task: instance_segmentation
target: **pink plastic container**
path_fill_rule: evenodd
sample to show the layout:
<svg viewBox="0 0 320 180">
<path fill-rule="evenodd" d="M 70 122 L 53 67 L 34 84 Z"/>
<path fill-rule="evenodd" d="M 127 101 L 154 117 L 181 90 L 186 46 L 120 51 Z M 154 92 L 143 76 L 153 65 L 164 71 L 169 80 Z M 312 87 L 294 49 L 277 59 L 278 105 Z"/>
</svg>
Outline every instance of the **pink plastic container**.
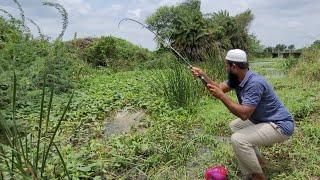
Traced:
<svg viewBox="0 0 320 180">
<path fill-rule="evenodd" d="M 228 170 L 223 166 L 214 166 L 216 167 L 212 167 L 206 170 L 205 175 L 205 179 L 208 180 L 227 180 L 228 178 Z"/>
</svg>

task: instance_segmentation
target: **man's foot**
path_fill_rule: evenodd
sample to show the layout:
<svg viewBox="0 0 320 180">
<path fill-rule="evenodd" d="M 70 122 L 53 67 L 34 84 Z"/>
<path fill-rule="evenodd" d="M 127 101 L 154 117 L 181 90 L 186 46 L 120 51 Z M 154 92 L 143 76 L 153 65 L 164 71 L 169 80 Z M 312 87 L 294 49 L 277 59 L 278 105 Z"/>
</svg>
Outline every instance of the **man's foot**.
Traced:
<svg viewBox="0 0 320 180">
<path fill-rule="evenodd" d="M 267 180 L 267 178 L 263 175 L 265 174 L 257 173 L 253 173 L 252 176 L 252 180 Z"/>
<path fill-rule="evenodd" d="M 267 179 L 264 175 L 263 173 L 255 173 L 251 174 L 245 175 L 241 178 L 244 180 L 267 180 Z"/>
<path fill-rule="evenodd" d="M 261 168 L 265 168 L 267 165 L 267 159 L 262 156 L 261 156 L 259 157 L 258 158 L 259 163 L 261 167 Z"/>
</svg>

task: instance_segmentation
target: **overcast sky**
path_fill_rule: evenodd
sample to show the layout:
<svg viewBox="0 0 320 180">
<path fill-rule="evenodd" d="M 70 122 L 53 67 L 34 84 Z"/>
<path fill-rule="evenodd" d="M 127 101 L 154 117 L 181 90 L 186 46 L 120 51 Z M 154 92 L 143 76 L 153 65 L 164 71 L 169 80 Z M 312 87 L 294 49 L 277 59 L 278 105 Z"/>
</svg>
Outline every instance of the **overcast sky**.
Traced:
<svg viewBox="0 0 320 180">
<path fill-rule="evenodd" d="M 250 32 L 256 35 L 263 45 L 268 46 L 273 46 L 279 43 L 289 44 L 293 44 L 297 47 L 302 47 L 310 44 L 316 39 L 320 39 L 320 0 L 224 0 L 201 0 L 201 9 L 203 13 L 216 12 L 220 10 L 227 10 L 231 15 L 235 15 L 248 9 L 251 9 L 255 17 L 250 28 Z M 69 14 L 69 26 L 65 35 L 64 39 L 67 40 L 72 38 L 75 32 L 77 32 L 78 37 L 95 37 L 112 35 L 120 37 L 146 48 L 153 49 L 156 47 L 151 33 L 137 25 L 129 22 L 123 25 L 118 29 L 117 24 L 123 18 L 128 17 L 143 21 L 155 11 L 159 7 L 165 5 L 173 5 L 182 1 L 180 0 L 57 0 L 52 2 L 59 2 L 66 8 Z M 41 0 L 20 0 L 25 12 L 25 15 L 35 21 L 42 27 L 42 31 L 52 37 L 56 37 L 59 33 L 61 25 L 60 17 L 54 8 L 41 5 Z M 0 0 L 0 7 L 8 11 L 15 16 L 19 18 L 19 12 L 16 5 L 10 0 Z M 28 24 L 34 32 L 36 32 L 32 25 Z"/>
</svg>

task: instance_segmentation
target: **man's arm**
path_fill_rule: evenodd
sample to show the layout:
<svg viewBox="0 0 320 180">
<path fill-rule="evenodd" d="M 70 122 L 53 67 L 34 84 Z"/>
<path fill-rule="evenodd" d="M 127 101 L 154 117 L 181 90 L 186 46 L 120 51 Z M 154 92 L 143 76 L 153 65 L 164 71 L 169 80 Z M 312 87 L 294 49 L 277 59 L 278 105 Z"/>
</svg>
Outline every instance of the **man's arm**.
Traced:
<svg viewBox="0 0 320 180">
<path fill-rule="evenodd" d="M 225 93 L 229 92 L 230 90 L 231 92 L 231 88 L 226 84 L 228 83 L 223 82 L 219 84 L 219 88 Z"/>
<path fill-rule="evenodd" d="M 243 105 L 233 102 L 228 96 L 224 94 L 220 99 L 230 111 L 231 112 L 238 117 L 243 120 L 245 120 L 249 119 L 253 112 L 254 112 L 255 108 L 256 107 L 251 106 Z"/>
<path fill-rule="evenodd" d="M 193 75 L 197 77 L 201 76 L 207 81 L 209 81 L 209 84 L 213 84 L 212 85 L 220 87 L 220 90 L 221 88 L 223 92 L 226 93 L 232 90 L 231 89 L 225 82 L 223 82 L 219 84 L 213 80 L 208 77 L 206 73 L 203 72 L 200 68 L 194 67 L 193 66 L 192 71 Z"/>
<path fill-rule="evenodd" d="M 218 86 L 213 85 L 209 84 L 208 87 L 209 87 L 212 94 L 214 96 L 223 102 L 225 105 L 230 111 L 232 113 L 243 120 L 247 120 L 252 114 L 254 112 L 255 108 L 254 106 L 242 105 L 234 102 L 224 93 L 223 89 Z"/>
</svg>

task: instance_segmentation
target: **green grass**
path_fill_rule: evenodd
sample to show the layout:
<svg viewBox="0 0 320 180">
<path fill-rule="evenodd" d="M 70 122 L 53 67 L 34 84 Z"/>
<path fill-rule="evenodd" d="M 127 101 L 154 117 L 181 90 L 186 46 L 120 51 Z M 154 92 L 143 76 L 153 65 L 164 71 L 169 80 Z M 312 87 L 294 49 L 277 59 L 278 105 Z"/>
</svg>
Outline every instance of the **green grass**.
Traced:
<svg viewBox="0 0 320 180">
<path fill-rule="evenodd" d="M 222 103 L 201 92 L 202 85 L 182 66 L 172 68 L 174 58 L 168 53 L 152 53 L 121 40 L 113 43 L 107 38 L 93 45 L 88 55 L 89 60 L 108 62 L 111 67 L 103 68 L 93 68 L 80 60 L 76 50 L 61 42 L 52 43 L 25 38 L 18 32 L 13 32 L 12 37 L 6 37 L 4 46 L 0 50 L 1 62 L 0 77 L 5 81 L 1 83 L 1 122 L 9 126 L 0 128 L 1 134 L 5 132 L 12 134 L 0 149 L 0 175 L 6 178 L 32 177 L 32 172 L 37 172 L 38 176 L 50 179 L 59 179 L 69 176 L 73 179 L 136 179 L 146 177 L 153 179 L 202 179 L 205 169 L 215 165 L 223 164 L 229 169 L 230 179 L 239 179 L 240 172 L 230 144 L 218 137 L 231 136 L 228 124 L 235 118 Z M 287 142 L 262 149 L 262 153 L 268 158 L 269 166 L 264 170 L 270 179 L 309 179 L 320 176 L 319 167 L 319 143 L 318 136 L 320 127 L 319 120 L 319 92 L 320 88 L 319 77 L 319 51 L 312 51 L 304 55 L 297 65 L 284 66 L 286 59 L 255 59 L 251 65 L 253 70 L 263 75 L 274 87 L 280 98 L 295 117 L 298 128 L 292 138 Z M 130 132 L 109 136 L 104 134 L 106 118 L 111 116 L 119 110 L 128 108 L 142 110 L 147 114 L 136 127 L 132 128 Z M 216 79 L 224 78 L 223 61 L 215 61 L 215 57 L 208 57 L 211 61 L 197 64 Z M 76 79 L 76 72 L 82 65 L 84 68 L 80 78 Z M 46 83 L 42 79 L 44 73 L 50 73 Z M 17 73 L 17 79 L 11 79 L 13 68 Z M 72 89 L 72 103 L 67 103 Z M 118 53 L 111 54 L 114 44 Z M 103 50 L 108 46 L 112 47 L 108 53 Z M 164 78 L 155 83 L 159 74 Z M 113 65 L 108 60 L 116 60 Z M 231 93 L 231 97 L 235 100 L 235 94 Z M 55 92 L 50 88 L 55 85 Z M 96 57 L 98 51 L 102 55 Z"/>
<path fill-rule="evenodd" d="M 73 102 L 70 106 L 70 112 L 66 114 L 66 120 L 61 125 L 60 136 L 56 137 L 60 151 L 65 160 L 66 166 L 72 178 L 104 177 L 113 179 L 145 176 L 150 178 L 189 179 L 202 179 L 204 170 L 213 165 L 223 164 L 229 169 L 231 178 L 238 178 L 240 173 L 230 144 L 216 139 L 215 136 L 229 136 L 231 133 L 227 125 L 235 118 L 220 102 L 204 96 L 195 108 L 197 110 L 192 114 L 184 108 L 172 108 L 159 91 L 152 87 L 153 75 L 155 71 L 133 71 L 113 73 L 107 69 L 96 70 L 92 69 L 87 69 L 80 79 L 80 85 L 75 91 Z M 294 179 L 309 178 L 314 176 L 319 177 L 318 160 L 319 142 L 315 135 L 319 128 L 319 114 L 315 114 L 320 102 L 315 99 L 320 87 L 318 82 L 309 83 L 294 77 L 285 77 L 281 79 L 270 76 L 268 80 L 274 85 L 277 93 L 289 109 L 297 118 L 298 130 L 288 142 L 268 148 L 262 148 L 262 152 L 269 160 L 270 165 L 265 171 L 271 179 Z M 143 131 L 134 128 L 130 133 L 107 137 L 103 135 L 105 121 L 105 117 L 120 109 L 131 107 L 135 109 L 144 109 L 148 114 L 142 121 Z M 26 119 L 31 125 L 37 122 L 32 114 L 36 114 L 37 104 L 31 104 L 30 106 L 18 109 L 16 114 L 21 120 Z M 59 177 L 59 172 L 64 172 L 58 157 L 49 160 L 45 173 L 50 177 Z M 53 105 L 50 123 L 54 123 L 61 112 L 61 102 L 66 101 L 63 93 L 53 100 Z M 30 92 L 27 97 L 37 96 Z"/>
</svg>

